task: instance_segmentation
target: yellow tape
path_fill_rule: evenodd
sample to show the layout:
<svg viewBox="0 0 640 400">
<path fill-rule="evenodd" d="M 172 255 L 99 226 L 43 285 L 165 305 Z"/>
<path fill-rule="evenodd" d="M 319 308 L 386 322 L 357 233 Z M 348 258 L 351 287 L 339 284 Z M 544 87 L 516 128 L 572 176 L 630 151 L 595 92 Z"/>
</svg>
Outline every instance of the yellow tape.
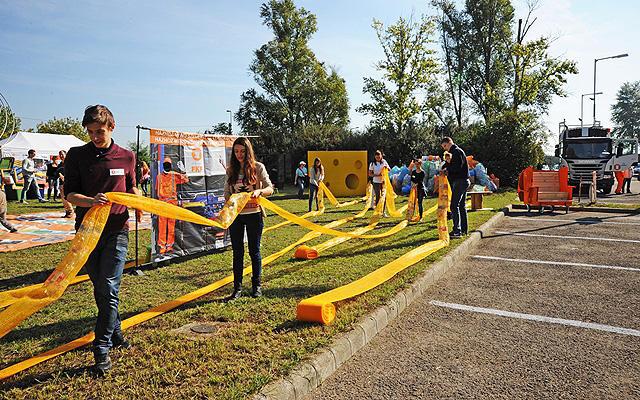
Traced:
<svg viewBox="0 0 640 400">
<path fill-rule="evenodd" d="M 87 213 L 76 235 L 71 243 L 70 251 L 60 263 L 43 285 L 24 294 L 22 298 L 0 313 L 0 338 L 6 334 L 28 316 L 59 298 L 67 287 L 71 278 L 74 277 L 87 260 L 91 252 L 97 243 L 108 217 L 111 205 L 93 207 Z"/>
<path fill-rule="evenodd" d="M 71 243 L 70 250 L 44 284 L 27 292 L 21 292 L 21 298 L 16 301 L 0 313 L 0 338 L 5 335 L 27 317 L 56 300 L 60 297 L 85 263 L 98 241 L 108 218 L 111 204 L 103 206 L 95 206 L 87 212 L 79 229 Z M 158 215 L 226 229 L 249 199 L 249 193 L 232 195 L 219 214 L 215 221 L 210 220 L 183 208 L 153 199 L 126 193 L 119 193 L 111 192 L 105 194 L 110 201 L 151 212 Z"/>
<path fill-rule="evenodd" d="M 73 241 L 69 253 L 44 284 L 20 289 L 11 292 L 20 291 L 22 298 L 16 303 L 0 314 L 3 323 L 0 327 L 0 338 L 29 315 L 58 298 L 69 284 L 88 279 L 84 277 L 74 277 L 82 266 L 99 238 L 107 218 L 110 205 L 92 208 L 86 215 L 81 227 Z M 248 194 L 233 195 L 214 222 L 176 206 L 150 199 L 122 193 L 106 193 L 110 201 L 145 210 L 156 214 L 211 226 L 225 228 L 230 225 L 237 214 L 244 206 L 248 200 Z M 145 321 L 219 288 L 233 281 L 233 276 L 228 276 L 220 281 L 122 321 L 122 328 L 126 329 L 134 325 Z M 94 337 L 92 333 L 64 345 L 6 368 L 0 371 L 0 381 L 32 366 L 68 351 L 91 343 Z M 270 263 L 296 246 L 322 234 L 317 230 L 308 233 L 295 243 L 263 259 L 263 265 Z M 366 214 L 372 190 L 368 185 L 365 208 L 356 215 L 329 223 L 321 228 L 331 229 Z M 86 253 L 84 258 L 79 258 L 72 261 L 67 259 L 82 253 Z M 382 207 L 378 207 L 372 219 L 378 218 Z M 41 299 L 36 308 L 30 299 Z M 243 275 L 248 274 L 252 268 L 248 267 L 243 270 Z M 79 251 L 78 243 L 83 244 L 84 252 Z M 319 198 L 323 209 L 322 197 Z M 52 292 L 56 296 L 48 296 Z M 96 241 L 91 244 L 90 239 Z"/>
<path fill-rule="evenodd" d="M 195 299 L 211 292 L 229 283 L 233 282 L 233 274 L 210 285 L 187 294 L 179 298 L 170 301 L 122 321 L 121 325 L 122 329 L 126 329 L 130 327 L 143 322 Z M 71 350 L 90 344 L 94 338 L 94 333 L 90 333 L 80 338 L 39 355 L 20 362 L 6 368 L 0 371 L 0 380 L 5 379 L 15 374 L 47 360 L 55 357 Z M 264 267 L 297 246 L 316 237 L 321 235 L 319 232 L 311 231 L 302 238 L 281 250 L 262 259 L 262 264 Z M 369 209 L 365 208 L 364 210 L 355 215 L 331 222 L 325 225 L 328 228 L 336 227 L 357 218 L 363 217 Z M 252 269 L 250 265 L 243 270 L 243 275 L 248 275 Z"/>
<path fill-rule="evenodd" d="M 395 217 L 402 217 L 402 213 L 395 209 L 395 202 L 394 200 L 396 196 L 395 192 L 389 178 L 388 172 L 389 170 L 385 167 L 382 172 L 384 183 L 384 187 L 387 194 L 386 197 L 386 205 L 390 216 Z"/>
<path fill-rule="evenodd" d="M 14 303 L 31 291 L 42 287 L 44 283 L 39 284 L 31 285 L 17 289 L 0 292 L 0 308 L 6 307 Z M 71 285 L 85 281 L 90 279 L 88 275 L 83 275 L 79 276 L 76 276 L 69 280 L 69 285 Z M 131 261 L 133 262 L 126 263 L 124 267 L 125 269 L 130 268 L 136 265 L 136 261 Z M 142 264 L 145 260 L 139 260 L 137 264 Z"/>
<path fill-rule="evenodd" d="M 340 208 L 356 204 L 362 201 L 366 201 L 370 199 L 371 189 L 371 185 L 367 184 L 366 195 L 359 199 L 354 200 L 342 203 L 339 202 L 322 180 L 319 184 L 319 189 L 323 191 L 326 194 L 327 198 L 332 204 L 335 208 Z"/>
<path fill-rule="evenodd" d="M 409 266 L 421 260 L 436 251 L 447 246 L 449 242 L 446 214 L 448 201 L 447 178 L 440 180 L 437 220 L 439 240 L 427 243 L 411 251 L 371 273 L 356 281 L 300 302 L 297 309 L 297 319 L 304 321 L 310 321 L 328 324 L 335 318 L 335 307 L 333 303 L 356 296 L 378 286 Z"/>
</svg>

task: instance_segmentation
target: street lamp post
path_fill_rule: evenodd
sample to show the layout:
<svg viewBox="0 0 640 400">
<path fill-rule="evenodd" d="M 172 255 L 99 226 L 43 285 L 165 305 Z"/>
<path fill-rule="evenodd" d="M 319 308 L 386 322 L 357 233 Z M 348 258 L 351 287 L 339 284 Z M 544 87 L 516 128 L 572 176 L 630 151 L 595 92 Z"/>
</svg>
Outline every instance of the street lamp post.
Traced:
<svg viewBox="0 0 640 400">
<path fill-rule="evenodd" d="M 596 59 L 594 61 L 594 82 L 593 93 L 596 93 L 596 66 L 598 61 L 603 60 L 617 58 L 621 58 L 626 57 L 629 55 L 626 53 L 622 54 L 621 54 L 614 56 L 607 57 Z M 593 121 L 594 127 L 596 124 L 596 105 L 595 96 L 594 94 L 593 115 Z"/>
<path fill-rule="evenodd" d="M 232 132 L 232 111 L 230 110 L 226 110 L 226 112 L 228 112 L 230 117 L 229 128 L 229 133 L 231 136 Z"/>
<path fill-rule="evenodd" d="M 589 96 L 593 95 L 594 96 L 593 99 L 595 102 L 595 96 L 598 95 L 603 94 L 602 92 L 598 92 L 596 93 L 592 93 L 582 94 L 581 97 L 581 115 L 580 119 L 581 125 L 581 129 L 583 126 L 583 102 L 584 96 Z"/>
</svg>

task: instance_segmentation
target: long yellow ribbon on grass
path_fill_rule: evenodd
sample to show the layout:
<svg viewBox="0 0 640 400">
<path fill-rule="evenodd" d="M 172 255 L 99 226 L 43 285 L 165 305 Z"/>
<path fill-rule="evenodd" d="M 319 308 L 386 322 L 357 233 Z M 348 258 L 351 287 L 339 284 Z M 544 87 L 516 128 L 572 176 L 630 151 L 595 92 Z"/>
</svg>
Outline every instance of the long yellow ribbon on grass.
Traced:
<svg viewBox="0 0 640 400">
<path fill-rule="evenodd" d="M 136 315 L 122 321 L 122 329 L 126 329 L 155 317 L 161 314 L 194 300 L 230 283 L 233 281 L 233 274 L 209 285 Z M 0 370 L 0 381 L 5 379 L 42 362 L 77 348 L 90 344 L 94 339 L 94 333 L 90 333 L 82 337 L 41 354 L 30 358 Z M 272 262 L 297 246 L 303 243 L 321 235 L 319 232 L 311 231 L 294 243 L 262 259 L 262 265 L 265 266 Z M 346 223 L 356 218 L 360 218 L 364 216 L 368 210 L 368 205 L 361 212 L 355 215 L 331 222 L 324 226 L 328 228 L 333 228 Z M 252 269 L 250 265 L 243 270 L 243 275 L 248 275 Z M 370 189 L 367 193 L 371 194 Z M 73 279 L 71 283 L 75 283 Z"/>
<path fill-rule="evenodd" d="M 0 337 L 4 336 L 28 316 L 56 300 L 60 297 L 85 263 L 99 239 L 108 217 L 111 205 L 92 207 L 87 213 L 71 244 L 69 252 L 49 277 L 42 285 L 27 292 L 14 292 L 8 295 L 21 297 L 0 313 Z M 127 193 L 111 192 L 106 194 L 111 202 L 146 211 L 158 215 L 204 225 L 227 229 L 232 223 L 239 211 L 243 209 L 250 197 L 249 193 L 233 194 L 214 221 L 180 207 L 157 200 Z M 260 205 L 277 213 L 287 219 L 307 228 L 321 233 L 339 236 L 352 234 L 341 232 L 312 223 L 285 210 L 264 198 L 257 199 Z"/>
<path fill-rule="evenodd" d="M 437 216 L 438 235 L 439 240 L 427 243 L 412 250 L 382 267 L 358 280 L 313 297 L 301 301 L 297 308 L 297 319 L 305 321 L 319 322 L 326 325 L 335 319 L 336 311 L 333 303 L 359 295 L 378 286 L 409 266 L 414 264 L 436 251 L 447 246 L 449 242 L 446 214 L 449 201 L 448 194 L 448 183 L 446 179 L 439 179 L 439 192 Z"/>
<path fill-rule="evenodd" d="M 21 298 L 0 313 L 0 338 L 5 335 L 27 317 L 56 300 L 60 297 L 85 263 L 98 242 L 109 215 L 111 204 L 93 207 L 87 212 L 79 229 L 71 243 L 70 250 L 54 271 L 40 287 L 35 288 L 27 293 L 21 293 Z M 151 212 L 158 215 L 226 229 L 233 221 L 238 212 L 243 209 L 250 195 L 246 193 L 232 196 L 214 221 L 210 220 L 183 208 L 160 201 L 131 194 L 110 192 L 106 194 L 110 201 Z"/>
<path fill-rule="evenodd" d="M 91 246 L 91 240 L 97 241 L 108 216 L 109 206 L 94 207 L 90 210 L 72 244 L 70 252 L 46 282 L 40 286 L 33 289 L 15 305 L 0 313 L 0 317 L 6 317 L 10 309 L 14 314 L 13 319 L 24 318 L 34 312 L 60 297 L 66 286 L 74 280 L 78 270 L 83 265 L 95 244 Z M 225 228 L 230 225 L 238 211 L 242 209 L 248 200 L 248 194 L 234 195 L 224 207 L 215 222 L 204 218 L 177 207 L 151 199 L 138 198 L 131 195 L 118 193 L 108 193 L 107 195 L 111 201 L 147 210 L 160 215 L 174 217 L 179 216 L 187 221 Z M 211 292 L 233 281 L 233 275 L 219 281 L 122 321 L 122 328 L 126 329 Z M 95 334 L 91 333 L 71 342 L 11 366 L 0 371 L 0 381 L 41 362 L 92 342 Z M 321 234 L 317 231 L 312 231 L 293 244 L 263 259 L 263 265 L 270 263 L 296 246 Z M 368 209 L 369 201 L 359 214 L 329 223 L 324 228 L 332 228 L 364 215 Z M 11 329 L 8 318 L 2 318 L 0 328 L 6 330 L 4 333 L 0 332 L 0 337 Z M 442 218 L 438 219 L 439 231 L 447 233 L 446 216 L 443 227 L 439 226 Z M 73 254 L 78 255 L 79 259 L 64 261 Z M 250 272 L 251 266 L 242 270 L 245 275 Z M 22 320 L 13 323 L 13 328 Z M 77 264 L 81 265 L 76 269 Z"/>
</svg>

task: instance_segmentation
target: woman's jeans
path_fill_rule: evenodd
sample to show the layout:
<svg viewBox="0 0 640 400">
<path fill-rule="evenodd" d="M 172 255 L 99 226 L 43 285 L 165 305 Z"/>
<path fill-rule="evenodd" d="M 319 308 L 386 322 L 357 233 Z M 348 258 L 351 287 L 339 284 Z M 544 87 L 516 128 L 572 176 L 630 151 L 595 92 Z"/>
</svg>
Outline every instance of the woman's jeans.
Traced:
<svg viewBox="0 0 640 400">
<path fill-rule="evenodd" d="M 316 201 L 316 208 L 318 211 L 318 204 L 316 196 L 318 191 L 318 186 L 310 183 L 309 186 L 309 211 L 312 211 L 312 205 L 315 198 Z"/>
<path fill-rule="evenodd" d="M 299 176 L 297 180 L 298 192 L 298 199 L 302 199 L 303 198 L 304 186 L 304 178 L 300 177 Z"/>
<path fill-rule="evenodd" d="M 379 183 L 373 182 L 373 186 L 375 202 L 375 205 L 377 205 L 381 197 L 382 191 L 382 187 L 383 183 Z"/>
<path fill-rule="evenodd" d="M 243 276 L 244 262 L 244 233 L 246 228 L 249 253 L 252 265 L 252 284 L 254 287 L 260 285 L 262 270 L 262 262 L 260 250 L 261 237 L 264 225 L 262 212 L 247 214 L 238 214 L 236 218 L 229 228 L 233 252 L 234 289 L 241 289 Z"/>
<path fill-rule="evenodd" d="M 98 310 L 98 314 L 95 328 L 94 351 L 95 355 L 108 353 L 112 345 L 112 336 L 121 334 L 120 317 L 118 309 L 119 299 L 119 288 L 127 253 L 129 236 L 127 228 L 116 231 L 104 231 L 84 266 L 94 286 L 94 296 Z"/>
<path fill-rule="evenodd" d="M 450 182 L 452 194 L 450 206 L 453 222 L 452 234 L 468 234 L 468 222 L 466 206 L 466 193 L 470 185 L 470 179 L 458 179 Z"/>
<path fill-rule="evenodd" d="M 53 178 L 49 177 L 47 177 L 48 187 L 48 192 L 47 190 L 49 200 L 51 196 L 52 191 L 53 193 L 54 200 L 57 196 L 59 191 L 59 182 L 57 177 Z"/>
</svg>

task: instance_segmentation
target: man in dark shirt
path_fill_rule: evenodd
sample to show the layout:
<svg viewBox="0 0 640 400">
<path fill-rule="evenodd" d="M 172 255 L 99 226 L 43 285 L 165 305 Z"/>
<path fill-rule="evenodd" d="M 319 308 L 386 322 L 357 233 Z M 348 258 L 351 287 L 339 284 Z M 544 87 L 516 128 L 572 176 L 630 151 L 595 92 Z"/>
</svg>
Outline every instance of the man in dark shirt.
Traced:
<svg viewBox="0 0 640 400">
<path fill-rule="evenodd" d="M 456 239 L 468 234 L 468 223 L 466 205 L 466 193 L 470 185 L 468 164 L 465 152 L 461 148 L 454 144 L 453 140 L 449 137 L 444 137 L 441 141 L 441 145 L 443 149 L 451 154 L 451 160 L 443 164 L 442 169 L 447 176 L 451 187 L 451 199 L 450 206 L 453 222 L 453 227 L 449 238 Z"/>
<path fill-rule="evenodd" d="M 85 215 L 92 206 L 109 204 L 105 192 L 126 192 L 140 195 L 136 185 L 135 172 L 135 155 L 130 151 L 119 147 L 111 138 L 115 123 L 112 113 L 105 106 L 97 105 L 86 108 L 82 124 L 86 129 L 91 141 L 83 146 L 71 148 L 66 157 L 64 167 L 65 186 L 64 193 L 68 201 L 77 205 L 75 230 L 78 230 Z M 119 301 L 118 292 L 128 247 L 128 221 L 129 215 L 126 207 L 118 204 L 112 204 L 108 220 L 97 244 L 84 266 L 94 286 L 94 295 L 98 310 L 93 347 L 95 362 L 94 371 L 101 375 L 112 367 L 109 350 L 114 347 L 130 347 L 129 343 L 122 335 L 118 305 Z M 136 215 L 139 221 L 142 214 L 141 210 L 136 210 Z"/>
</svg>

